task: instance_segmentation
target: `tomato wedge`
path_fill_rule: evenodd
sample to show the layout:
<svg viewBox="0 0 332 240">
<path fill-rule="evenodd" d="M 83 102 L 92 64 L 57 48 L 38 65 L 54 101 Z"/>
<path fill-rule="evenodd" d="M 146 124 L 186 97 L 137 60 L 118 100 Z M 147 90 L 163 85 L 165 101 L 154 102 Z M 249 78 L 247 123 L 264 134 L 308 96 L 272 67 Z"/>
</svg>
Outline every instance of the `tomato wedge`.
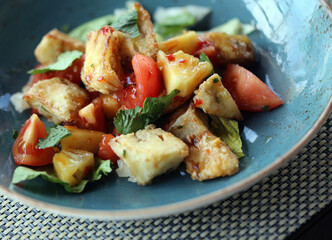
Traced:
<svg viewBox="0 0 332 240">
<path fill-rule="evenodd" d="M 48 136 L 46 130 L 44 123 L 40 120 L 36 114 L 34 114 L 25 122 L 24 126 L 20 130 L 17 138 L 14 143 L 12 150 L 14 159 L 17 165 L 40 166 L 51 164 L 55 151 L 53 147 L 42 149 L 38 149 L 36 146 L 40 138 L 44 138 Z"/>
<path fill-rule="evenodd" d="M 146 97 L 158 97 L 161 92 L 162 88 L 162 81 L 161 74 L 154 59 L 148 56 L 142 54 L 138 54 L 133 57 L 132 62 L 133 67 L 136 79 L 136 85 L 137 89 L 136 93 L 137 105 L 141 107 L 143 106 L 144 101 Z"/>
<path fill-rule="evenodd" d="M 114 152 L 110 146 L 109 144 L 110 140 L 114 138 L 115 137 L 111 134 L 105 134 L 104 136 L 103 134 L 102 140 L 99 145 L 98 157 L 101 159 L 106 160 L 111 160 L 114 165 L 117 165 L 117 160 L 119 160 L 119 158 Z"/>
<path fill-rule="evenodd" d="M 284 103 L 268 86 L 252 73 L 246 69 L 236 64 L 228 64 L 227 68 L 224 75 L 223 82 L 224 86 L 230 93 L 234 99 L 240 110 L 249 111 L 264 111 L 269 110 L 275 108 Z"/>
</svg>

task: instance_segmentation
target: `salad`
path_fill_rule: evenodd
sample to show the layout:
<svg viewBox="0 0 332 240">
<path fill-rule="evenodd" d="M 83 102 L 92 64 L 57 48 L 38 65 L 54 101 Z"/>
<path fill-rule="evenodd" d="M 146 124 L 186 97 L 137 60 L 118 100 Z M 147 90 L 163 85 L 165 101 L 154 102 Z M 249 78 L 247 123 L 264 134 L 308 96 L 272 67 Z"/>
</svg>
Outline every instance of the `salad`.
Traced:
<svg viewBox="0 0 332 240">
<path fill-rule="evenodd" d="M 79 26 L 67 34 L 54 28 L 43 37 L 34 52 L 39 65 L 28 72 L 31 76 L 21 92 L 14 94 L 11 99 L 17 110 L 32 109 L 32 114 L 18 132 L 14 132 L 15 141 L 12 149 L 13 157 L 17 165 L 12 182 L 17 183 L 41 176 L 46 180 L 63 185 L 68 192 L 81 193 L 88 182 L 95 181 L 108 174 L 114 169 L 119 177 L 126 177 L 140 185 L 150 184 L 153 178 L 173 170 L 184 164 L 192 179 L 200 181 L 232 175 L 238 171 L 239 159 L 244 156 L 238 122 L 244 120 L 241 111 L 268 111 L 284 103 L 265 83 L 244 67 L 255 64 L 255 47 L 246 34 L 253 30 L 253 26 L 243 24 L 236 19 L 208 31 L 198 32 L 189 29 L 210 13 L 210 9 L 198 6 L 189 6 L 166 9 L 158 8 L 154 16 L 155 23 L 153 25 L 149 14 L 139 3 L 129 3 L 128 9 L 117 9 L 114 14 L 95 19 Z M 46 128 L 41 120 L 42 116 L 55 125 Z"/>
</svg>

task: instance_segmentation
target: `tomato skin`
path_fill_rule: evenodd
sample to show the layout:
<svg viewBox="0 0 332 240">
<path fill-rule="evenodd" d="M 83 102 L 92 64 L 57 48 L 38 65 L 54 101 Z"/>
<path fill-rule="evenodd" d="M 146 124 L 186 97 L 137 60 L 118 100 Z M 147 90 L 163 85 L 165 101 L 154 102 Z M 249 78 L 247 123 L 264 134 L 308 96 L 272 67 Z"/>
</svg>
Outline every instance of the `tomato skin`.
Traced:
<svg viewBox="0 0 332 240">
<path fill-rule="evenodd" d="M 56 77 L 68 79 L 70 81 L 79 85 L 81 84 L 81 70 L 83 66 L 85 58 L 85 55 L 83 55 L 78 59 L 74 60 L 71 66 L 64 70 L 60 71 L 50 71 L 43 73 L 32 75 L 32 85 L 37 82 L 41 80 L 50 79 Z"/>
<path fill-rule="evenodd" d="M 105 134 L 104 136 L 103 134 L 102 140 L 99 145 L 98 157 L 101 159 L 106 160 L 111 160 L 114 165 L 116 166 L 117 164 L 117 160 L 119 160 L 119 158 L 114 152 L 110 146 L 109 144 L 110 140 L 114 138 L 115 137 L 111 134 Z"/>
<path fill-rule="evenodd" d="M 268 86 L 252 73 L 246 69 L 236 64 L 228 64 L 227 68 L 224 75 L 223 82 L 225 88 L 229 91 L 240 110 L 249 111 L 265 111 L 274 108 L 284 103 Z"/>
<path fill-rule="evenodd" d="M 12 150 L 13 156 L 15 161 L 17 165 L 40 166 L 51 164 L 54 156 L 55 152 L 54 148 L 52 147 L 41 149 L 36 148 L 37 142 L 38 144 L 40 138 L 44 138 L 48 136 L 46 130 L 44 123 L 40 120 L 36 114 L 33 114 L 25 123 L 23 127 L 20 130 L 17 138 L 14 143 Z"/>
<path fill-rule="evenodd" d="M 162 81 L 161 74 L 154 59 L 148 56 L 141 54 L 137 54 L 132 58 L 132 63 L 136 79 L 136 85 L 137 89 L 136 96 L 138 106 L 142 107 L 146 97 L 158 97 L 161 92 L 162 88 Z"/>
</svg>

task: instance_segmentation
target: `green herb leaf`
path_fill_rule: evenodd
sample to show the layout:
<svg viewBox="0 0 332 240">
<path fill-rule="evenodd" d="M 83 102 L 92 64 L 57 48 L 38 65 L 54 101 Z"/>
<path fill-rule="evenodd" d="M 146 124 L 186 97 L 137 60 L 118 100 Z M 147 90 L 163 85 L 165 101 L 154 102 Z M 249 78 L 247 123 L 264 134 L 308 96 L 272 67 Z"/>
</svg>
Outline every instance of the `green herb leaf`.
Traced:
<svg viewBox="0 0 332 240">
<path fill-rule="evenodd" d="M 213 65 L 209 58 L 206 54 L 202 52 L 200 55 L 200 62 L 203 62 L 208 61 L 213 67 Z M 214 69 L 212 69 L 212 73 L 210 74 L 214 74 L 215 73 Z"/>
<path fill-rule="evenodd" d="M 64 182 L 57 177 L 54 171 L 52 166 L 48 166 L 39 168 L 35 170 L 27 167 L 19 166 L 15 169 L 13 176 L 12 183 L 16 184 L 20 182 L 30 180 L 39 177 L 39 176 L 48 181 L 59 184 L 63 185 L 65 189 L 69 192 L 74 193 L 81 193 L 84 189 L 87 183 L 99 180 L 103 175 L 108 175 L 112 171 L 111 164 L 111 160 L 101 160 L 97 158 L 95 161 L 95 167 L 93 171 L 89 174 L 88 178 L 82 180 L 79 184 L 74 186 L 70 186 L 68 182 Z"/>
<path fill-rule="evenodd" d="M 34 74 L 43 73 L 50 71 L 59 71 L 64 70 L 71 66 L 74 60 L 80 58 L 83 53 L 79 51 L 75 50 L 73 51 L 69 51 L 65 52 L 58 56 L 57 62 L 54 63 L 42 68 L 33 69 L 27 72 L 30 74 Z"/>
<path fill-rule="evenodd" d="M 239 158 L 245 156 L 242 150 L 242 143 L 240 135 L 237 121 L 214 116 L 210 115 L 210 127 L 213 133 L 217 136 L 221 138 L 230 148 L 235 155 Z"/>
<path fill-rule="evenodd" d="M 14 129 L 12 129 L 12 136 L 15 141 L 18 136 L 18 131 Z"/>
<path fill-rule="evenodd" d="M 171 103 L 173 99 L 179 92 L 179 90 L 173 90 L 169 95 L 162 97 L 151 98 L 151 97 L 146 98 L 143 105 L 143 109 L 137 106 L 135 109 L 121 110 L 119 111 L 114 119 L 113 123 L 116 128 L 118 133 L 122 134 L 126 134 L 138 131 L 138 130 L 143 129 L 149 124 L 155 121 L 163 115 L 165 110 Z"/>
<path fill-rule="evenodd" d="M 113 14 L 109 14 L 89 21 L 82 24 L 75 28 L 71 31 L 69 32 L 69 36 L 73 37 L 82 41 L 85 42 L 87 41 L 87 35 L 90 31 L 94 31 L 99 29 L 106 25 L 110 25 L 114 22 L 115 18 Z"/>
<path fill-rule="evenodd" d="M 59 125 L 57 125 L 47 128 L 47 130 L 48 136 L 45 138 L 41 138 L 36 146 L 40 149 L 42 149 L 55 146 L 56 145 L 60 142 L 61 138 L 62 140 L 63 138 L 71 135 L 71 132 L 69 131 L 64 127 Z"/>
<path fill-rule="evenodd" d="M 133 38 L 138 37 L 140 34 L 137 24 L 137 20 L 138 18 L 136 9 L 134 9 L 129 11 L 128 12 L 128 13 L 122 15 L 118 18 L 116 20 L 112 25 L 116 30 L 128 33 L 132 39 Z"/>
</svg>

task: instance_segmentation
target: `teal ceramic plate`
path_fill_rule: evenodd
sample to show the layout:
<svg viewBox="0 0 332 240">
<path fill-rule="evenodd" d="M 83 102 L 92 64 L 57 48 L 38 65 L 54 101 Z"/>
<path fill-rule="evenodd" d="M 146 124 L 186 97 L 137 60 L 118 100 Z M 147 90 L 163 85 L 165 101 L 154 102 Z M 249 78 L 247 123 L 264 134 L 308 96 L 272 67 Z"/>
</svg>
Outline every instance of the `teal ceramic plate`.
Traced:
<svg viewBox="0 0 332 240">
<path fill-rule="evenodd" d="M 149 11 L 153 11 L 158 5 L 169 6 L 192 4 L 209 6 L 214 10 L 206 21 L 206 27 L 218 25 L 234 17 L 238 17 L 244 22 L 252 22 L 258 30 L 250 36 L 257 49 L 258 62 L 254 72 L 278 93 L 286 104 L 270 112 L 246 114 L 242 135 L 246 157 L 241 159 L 239 173 L 233 176 L 204 182 L 192 181 L 188 175 L 181 171 L 176 171 L 158 178 L 149 186 L 141 187 L 124 179 L 116 178 L 113 174 L 94 184 L 89 184 L 84 193 L 75 195 L 66 192 L 59 186 L 38 179 L 14 186 L 10 184 L 15 166 L 11 156 L 12 136 L 12 129 L 19 129 L 20 125 L 29 117 L 29 110 L 21 114 L 14 111 L 13 107 L 9 102 L 9 95 L 21 89 L 29 76 L 25 73 L 36 64 L 33 54 L 34 49 L 44 34 L 54 27 L 61 29 L 66 25 L 74 26 L 93 18 L 111 13 L 114 8 L 122 7 L 123 2 L 106 0 L 94 1 L 65 1 L 55 2 L 50 0 L 38 1 L 20 0 L 12 1 L 0 0 L 0 123 L 0 139 L 1 143 L 0 156 L 0 188 L 4 194 L 37 207 L 63 214 L 102 219 L 124 219 L 162 216 L 200 207 L 229 196 L 251 185 L 277 168 L 305 145 L 322 124 L 331 110 L 332 74 L 332 27 L 331 14 L 323 2 L 316 0 L 295 1 L 291 0 L 272 0 L 198 1 L 179 0 L 175 1 L 140 1 Z"/>
</svg>

